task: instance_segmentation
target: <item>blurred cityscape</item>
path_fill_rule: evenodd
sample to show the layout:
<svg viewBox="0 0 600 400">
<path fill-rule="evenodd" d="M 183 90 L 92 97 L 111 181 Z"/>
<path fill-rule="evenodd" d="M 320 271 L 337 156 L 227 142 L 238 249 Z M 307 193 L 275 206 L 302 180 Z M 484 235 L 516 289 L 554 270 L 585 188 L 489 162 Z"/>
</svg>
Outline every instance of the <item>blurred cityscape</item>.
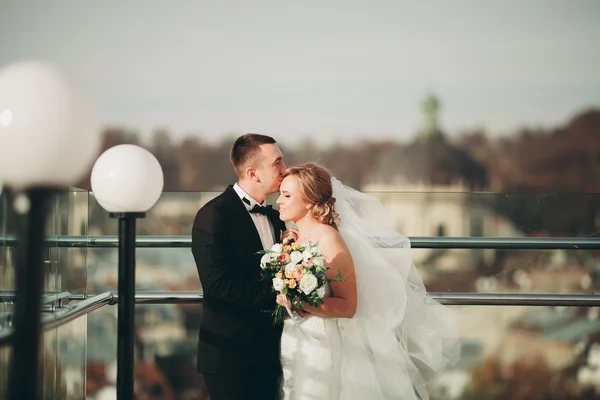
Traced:
<svg viewBox="0 0 600 400">
<path fill-rule="evenodd" d="M 307 140 L 292 150 L 281 144 L 288 165 L 315 160 L 331 169 L 343 183 L 377 196 L 390 212 L 399 232 L 411 236 L 438 236 L 485 237 L 554 236 L 597 237 L 600 229 L 600 109 L 583 109 L 561 125 L 548 129 L 524 129 L 493 140 L 482 130 L 461 133 L 451 140 L 439 122 L 440 101 L 431 93 L 421 102 L 421 128 L 410 141 L 361 141 L 321 147 Z M 501 307 L 455 306 L 463 341 L 461 362 L 444 375 L 432 393 L 435 399 L 491 400 L 498 399 L 600 399 L 600 321 L 598 308 Z M 538 293 L 597 293 L 600 288 L 600 252 L 581 250 L 507 251 L 486 250 L 414 250 L 414 259 L 430 292 Z M 123 142 L 145 145 L 160 161 L 165 173 L 165 194 L 138 227 L 138 235 L 189 235 L 195 212 L 235 179 L 228 157 L 231 139 L 212 145 L 195 136 L 176 142 L 166 130 L 156 131 L 150 144 L 142 142 L 134 133 L 111 128 L 105 132 L 103 150 Z M 141 305 L 136 307 L 136 389 L 140 399 L 185 400 L 208 398 L 201 377 L 194 371 L 201 305 Z M 113 399 L 116 376 L 116 307 L 106 307 L 46 335 L 44 378 L 54 394 L 45 398 L 77 399 L 83 391 L 89 400 Z M 99 293 L 117 288 L 117 254 L 115 249 L 49 249 L 47 290 L 68 290 L 73 293 Z M 189 249 L 143 249 L 137 251 L 137 290 L 183 291 L 202 290 Z M 58 200 L 50 227 L 51 234 L 88 235 L 116 235 L 116 224 L 94 200 L 89 191 L 89 176 Z M 12 249 L 0 248 L 0 289 L 11 289 L 14 277 Z M 7 193 L 1 198 L 0 233 L 14 233 L 14 213 Z M 7 350 L 1 350 L 0 364 L 7 361 Z"/>
</svg>

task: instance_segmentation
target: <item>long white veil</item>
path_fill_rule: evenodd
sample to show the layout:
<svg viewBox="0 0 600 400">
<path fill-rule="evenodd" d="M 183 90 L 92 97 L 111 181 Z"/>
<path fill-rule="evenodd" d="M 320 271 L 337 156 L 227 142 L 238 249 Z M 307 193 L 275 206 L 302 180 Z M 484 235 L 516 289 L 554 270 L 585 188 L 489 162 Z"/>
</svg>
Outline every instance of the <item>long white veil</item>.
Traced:
<svg viewBox="0 0 600 400">
<path fill-rule="evenodd" d="M 358 294 L 358 309 L 354 318 L 338 320 L 342 338 L 342 399 L 357 399 L 367 395 L 372 399 L 429 399 L 428 389 L 430 385 L 448 365 L 454 364 L 460 356 L 460 345 L 456 320 L 451 310 L 432 299 L 428 294 L 412 260 L 410 240 L 394 231 L 392 217 L 377 199 L 346 186 L 332 177 L 333 195 L 336 199 L 335 208 L 340 217 L 339 232 L 346 242 L 354 260 Z"/>
</svg>

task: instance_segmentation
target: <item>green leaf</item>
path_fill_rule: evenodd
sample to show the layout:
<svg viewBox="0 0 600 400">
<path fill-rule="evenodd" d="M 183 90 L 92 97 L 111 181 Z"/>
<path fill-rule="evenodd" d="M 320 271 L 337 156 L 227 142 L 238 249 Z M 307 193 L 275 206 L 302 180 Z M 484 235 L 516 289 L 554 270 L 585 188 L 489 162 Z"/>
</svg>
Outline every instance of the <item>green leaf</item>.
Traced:
<svg viewBox="0 0 600 400">
<path fill-rule="evenodd" d="M 308 300 L 309 304 L 314 307 L 317 307 L 323 304 L 325 302 L 320 297 L 316 296 L 314 297 L 310 297 Z"/>
</svg>

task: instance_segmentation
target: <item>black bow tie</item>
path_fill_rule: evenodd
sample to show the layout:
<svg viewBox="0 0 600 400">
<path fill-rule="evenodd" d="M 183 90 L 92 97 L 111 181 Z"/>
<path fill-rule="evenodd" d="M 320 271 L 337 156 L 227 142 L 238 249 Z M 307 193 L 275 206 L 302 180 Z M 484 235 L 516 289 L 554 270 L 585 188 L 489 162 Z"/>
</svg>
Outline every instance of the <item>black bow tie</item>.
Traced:
<svg viewBox="0 0 600 400">
<path fill-rule="evenodd" d="M 251 213 L 258 213 L 263 215 L 268 216 L 269 211 L 273 208 L 272 207 L 271 205 L 265 206 L 261 206 L 257 204 L 255 204 L 253 208 L 248 211 Z"/>
</svg>

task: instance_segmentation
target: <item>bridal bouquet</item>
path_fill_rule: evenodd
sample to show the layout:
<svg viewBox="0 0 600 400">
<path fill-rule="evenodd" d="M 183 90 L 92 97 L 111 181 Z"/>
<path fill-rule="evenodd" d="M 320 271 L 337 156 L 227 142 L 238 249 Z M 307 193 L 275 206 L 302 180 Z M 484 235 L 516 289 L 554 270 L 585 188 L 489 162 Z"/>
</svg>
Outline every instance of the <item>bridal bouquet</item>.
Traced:
<svg viewBox="0 0 600 400">
<path fill-rule="evenodd" d="M 328 269 L 324 264 L 325 258 L 317 244 L 301 244 L 291 238 L 287 238 L 281 243 L 277 243 L 269 250 L 264 250 L 257 252 L 263 255 L 260 263 L 263 279 L 270 281 L 274 290 L 279 293 L 288 297 L 292 305 L 304 311 L 303 301 L 314 307 L 324 304 L 322 298 L 325 292 L 325 288 L 331 281 L 338 282 L 343 280 L 340 271 L 335 279 L 326 278 L 326 273 Z M 275 323 L 282 323 L 285 309 L 290 316 L 294 318 L 290 309 L 277 304 L 273 314 Z"/>
</svg>

